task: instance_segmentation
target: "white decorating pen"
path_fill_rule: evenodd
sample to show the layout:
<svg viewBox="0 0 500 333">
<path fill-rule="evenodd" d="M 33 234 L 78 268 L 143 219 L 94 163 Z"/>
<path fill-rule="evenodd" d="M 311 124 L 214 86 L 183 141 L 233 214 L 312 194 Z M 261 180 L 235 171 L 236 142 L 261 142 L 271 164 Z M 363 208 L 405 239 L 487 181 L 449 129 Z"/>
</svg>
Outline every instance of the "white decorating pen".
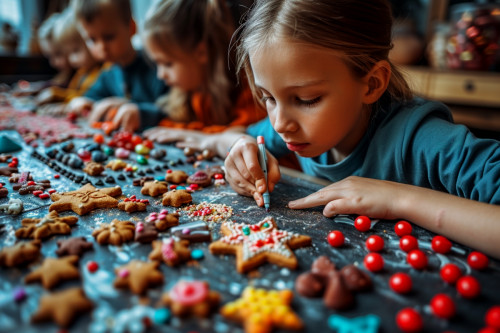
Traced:
<svg viewBox="0 0 500 333">
<path fill-rule="evenodd" d="M 263 136 L 259 136 L 258 135 L 257 140 L 259 151 L 259 162 L 260 164 L 265 177 L 266 186 L 266 190 L 264 194 L 263 193 L 264 204 L 266 211 L 269 212 L 270 208 L 270 197 L 268 189 L 267 178 L 268 180 L 267 163 L 267 158 L 265 145 Z"/>
</svg>

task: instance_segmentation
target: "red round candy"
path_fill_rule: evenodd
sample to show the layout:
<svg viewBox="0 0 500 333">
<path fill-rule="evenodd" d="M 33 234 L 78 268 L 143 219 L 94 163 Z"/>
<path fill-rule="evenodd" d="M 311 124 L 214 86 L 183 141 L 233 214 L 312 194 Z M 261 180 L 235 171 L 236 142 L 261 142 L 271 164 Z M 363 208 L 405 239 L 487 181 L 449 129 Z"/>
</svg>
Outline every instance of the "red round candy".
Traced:
<svg viewBox="0 0 500 333">
<path fill-rule="evenodd" d="M 489 261 L 488 257 L 482 253 L 477 251 L 472 251 L 468 256 L 467 261 L 470 267 L 474 269 L 480 270 L 484 269 L 488 267 Z"/>
<path fill-rule="evenodd" d="M 476 333 L 498 333 L 498 330 L 491 327 L 486 327 L 481 329 Z"/>
<path fill-rule="evenodd" d="M 498 330 L 500 330 L 500 307 L 499 305 L 495 305 L 488 310 L 485 316 L 485 321 L 487 325 Z"/>
<path fill-rule="evenodd" d="M 397 313 L 396 318 L 396 323 L 400 330 L 404 332 L 420 332 L 423 328 L 423 323 L 422 319 L 420 315 L 417 311 L 412 308 L 404 308 Z"/>
<path fill-rule="evenodd" d="M 412 231 L 412 227 L 411 224 L 405 221 L 400 221 L 396 223 L 394 228 L 397 235 L 400 237 L 407 235 L 410 235 Z"/>
<path fill-rule="evenodd" d="M 423 251 L 416 249 L 418 250 L 412 250 L 412 251 L 408 253 L 407 258 L 408 263 L 414 268 L 417 269 L 424 269 L 427 265 L 427 261 L 428 263 L 427 257 Z"/>
<path fill-rule="evenodd" d="M 456 311 L 455 303 L 451 297 L 445 294 L 437 294 L 431 299 L 430 306 L 432 311 L 436 316 L 441 318 L 448 319 L 454 316 Z"/>
<path fill-rule="evenodd" d="M 377 252 L 381 251 L 384 247 L 384 239 L 381 237 L 377 235 L 373 235 L 369 237 L 368 238 L 365 243 L 368 250 L 372 252 Z"/>
<path fill-rule="evenodd" d="M 393 275 L 392 275 L 389 281 L 390 286 L 395 292 L 403 294 L 410 292 L 412 288 L 412 282 L 411 278 L 408 274 L 400 272 Z"/>
<path fill-rule="evenodd" d="M 480 292 L 480 285 L 476 278 L 473 277 L 469 275 L 470 276 L 464 276 L 460 278 L 457 282 L 456 286 L 457 290 L 463 297 L 468 298 L 474 298 L 478 296 Z"/>
<path fill-rule="evenodd" d="M 449 252 L 451 250 L 452 244 L 446 237 L 438 235 L 438 236 L 433 237 L 431 245 L 433 250 L 438 253 L 444 254 Z"/>
<path fill-rule="evenodd" d="M 355 228 L 360 231 L 363 232 L 365 232 L 369 230 L 371 226 L 371 219 L 366 216 L 359 216 L 355 219 L 354 224 Z"/>
<path fill-rule="evenodd" d="M 89 261 L 88 263 L 87 261 L 87 269 L 90 271 L 88 272 L 94 273 L 99 267 L 97 263 L 98 262 L 93 261 Z"/>
<path fill-rule="evenodd" d="M 418 241 L 414 236 L 408 235 L 406 235 L 400 238 L 400 247 L 403 251 L 408 252 L 412 251 L 413 250 L 418 249 Z"/>
<path fill-rule="evenodd" d="M 369 270 L 373 272 L 376 272 L 382 270 L 384 266 L 384 262 L 383 258 L 380 254 L 376 253 L 370 253 L 365 256 L 364 261 L 364 266 Z"/>
<path fill-rule="evenodd" d="M 457 265 L 450 263 L 448 263 L 441 268 L 440 273 L 441 278 L 446 282 L 450 284 L 454 284 L 462 275 L 462 273 L 460 269 Z"/>
<path fill-rule="evenodd" d="M 103 144 L 105 140 L 104 141 L 104 136 L 102 134 L 98 133 L 94 134 L 93 138 L 94 142 L 98 143 L 99 144 Z"/>
<path fill-rule="evenodd" d="M 142 138 L 138 135 L 133 135 L 130 140 L 133 145 L 134 146 L 138 144 L 141 144 L 142 142 Z"/>
<path fill-rule="evenodd" d="M 345 240 L 345 238 L 342 232 L 337 230 L 335 230 L 328 233 L 327 239 L 329 244 L 334 247 L 339 247 L 343 245 Z"/>
<path fill-rule="evenodd" d="M 152 149 L 154 148 L 154 144 L 151 140 L 147 140 L 147 139 L 143 141 L 142 144 L 147 147 L 147 148 Z"/>
</svg>

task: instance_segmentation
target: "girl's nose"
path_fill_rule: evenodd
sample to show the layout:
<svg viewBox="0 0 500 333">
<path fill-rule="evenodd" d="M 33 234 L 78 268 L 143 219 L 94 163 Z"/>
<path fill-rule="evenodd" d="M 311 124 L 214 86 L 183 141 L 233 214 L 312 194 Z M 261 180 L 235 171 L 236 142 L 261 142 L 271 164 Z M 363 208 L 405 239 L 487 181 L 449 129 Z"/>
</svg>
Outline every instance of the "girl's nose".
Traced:
<svg viewBox="0 0 500 333">
<path fill-rule="evenodd" d="M 273 128 L 274 126 L 275 131 L 279 133 L 292 132 L 297 130 L 297 123 L 290 115 L 286 110 L 278 104 L 275 109 L 274 112 L 275 116 L 274 123 Z"/>
<path fill-rule="evenodd" d="M 168 73 L 163 66 L 159 65 L 161 66 L 157 66 L 157 77 L 162 80 L 164 80 L 168 79 Z"/>
</svg>

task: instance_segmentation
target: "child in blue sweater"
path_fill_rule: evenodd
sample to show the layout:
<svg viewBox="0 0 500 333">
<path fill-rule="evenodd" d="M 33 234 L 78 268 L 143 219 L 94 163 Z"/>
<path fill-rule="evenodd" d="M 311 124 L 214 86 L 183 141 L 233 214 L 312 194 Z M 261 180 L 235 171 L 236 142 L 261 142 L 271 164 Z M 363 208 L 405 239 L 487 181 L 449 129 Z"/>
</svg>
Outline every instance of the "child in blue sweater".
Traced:
<svg viewBox="0 0 500 333">
<path fill-rule="evenodd" d="M 329 217 L 339 214 L 355 214 L 384 219 L 406 219 L 423 227 L 500 258 L 500 248 L 497 244 L 500 234 L 500 142 L 476 138 L 464 126 L 453 124 L 449 110 L 442 104 L 414 98 L 403 77 L 387 58 L 391 46 L 391 29 L 392 21 L 390 7 L 385 0 L 315 1 L 258 0 L 243 29 L 238 45 L 238 68 L 245 70 L 254 94 L 267 109 L 268 119 L 249 127 L 246 132 L 252 136 L 244 136 L 235 141 L 225 162 L 227 178 L 233 188 L 242 195 L 253 196 L 259 206 L 263 205 L 263 194 L 268 188 L 271 192 L 281 176 L 276 158 L 292 150 L 297 155 L 304 172 L 331 180 L 332 184 L 306 197 L 289 202 L 289 208 L 296 209 L 324 206 L 323 214 Z M 258 161 L 257 135 L 264 135 L 268 151 L 268 182 L 266 182 Z"/>
</svg>

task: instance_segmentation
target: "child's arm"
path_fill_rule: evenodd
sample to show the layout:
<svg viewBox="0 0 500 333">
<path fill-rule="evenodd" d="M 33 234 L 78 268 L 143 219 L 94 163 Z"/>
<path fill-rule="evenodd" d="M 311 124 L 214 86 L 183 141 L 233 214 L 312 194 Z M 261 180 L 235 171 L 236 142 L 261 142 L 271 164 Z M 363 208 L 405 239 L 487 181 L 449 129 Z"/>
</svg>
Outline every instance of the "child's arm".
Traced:
<svg viewBox="0 0 500 333">
<path fill-rule="evenodd" d="M 225 161 L 226 177 L 232 188 L 239 194 L 247 196 L 252 196 L 259 206 L 263 206 L 264 202 L 262 194 L 265 192 L 267 187 L 269 187 L 269 192 L 273 191 L 275 184 L 279 181 L 280 177 L 279 165 L 277 159 L 267 151 L 268 162 L 267 166 L 268 174 L 268 181 L 266 185 L 264 174 L 260 165 L 258 156 L 259 152 L 256 140 L 248 135 L 244 135 L 234 143 Z"/>
<path fill-rule="evenodd" d="M 325 205 L 323 214 L 328 217 L 338 214 L 347 214 L 366 215 L 373 218 L 390 219 L 404 219 L 412 222 L 424 228 L 486 253 L 500 259 L 500 247 L 497 242 L 500 237 L 500 206 L 462 198 L 445 193 L 416 186 L 387 181 L 352 176 L 328 186 L 306 197 L 290 202 L 288 206 L 293 209 L 300 209 Z"/>
</svg>

